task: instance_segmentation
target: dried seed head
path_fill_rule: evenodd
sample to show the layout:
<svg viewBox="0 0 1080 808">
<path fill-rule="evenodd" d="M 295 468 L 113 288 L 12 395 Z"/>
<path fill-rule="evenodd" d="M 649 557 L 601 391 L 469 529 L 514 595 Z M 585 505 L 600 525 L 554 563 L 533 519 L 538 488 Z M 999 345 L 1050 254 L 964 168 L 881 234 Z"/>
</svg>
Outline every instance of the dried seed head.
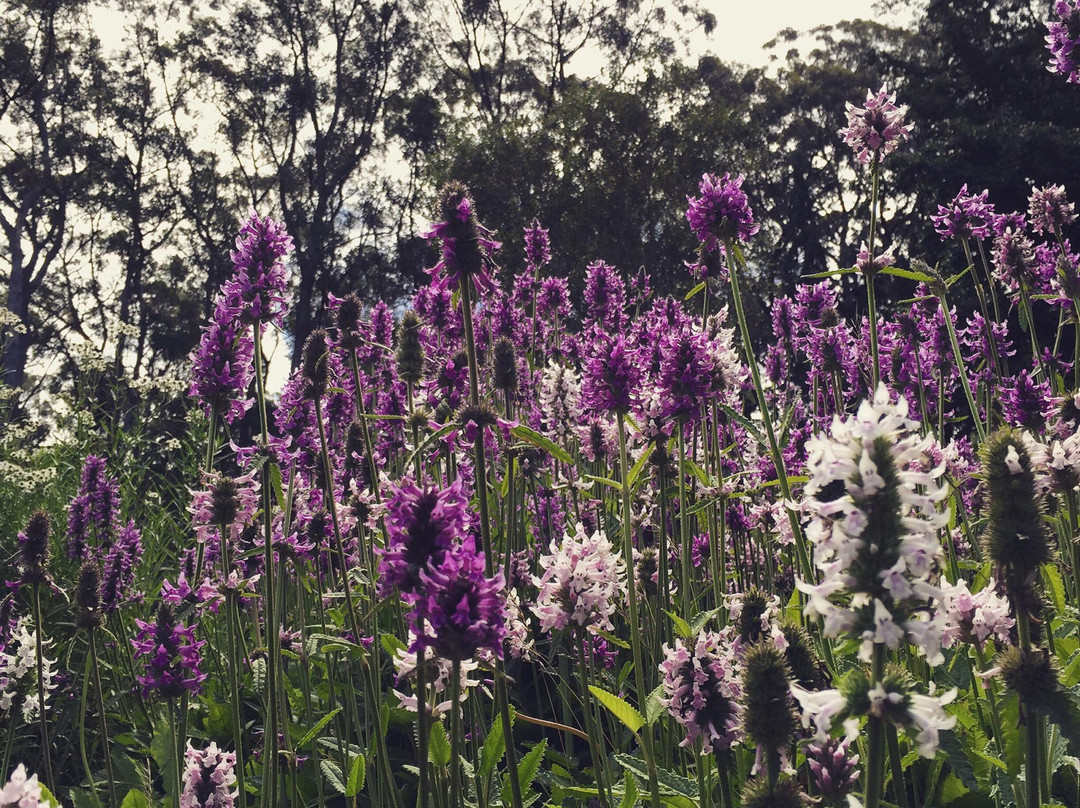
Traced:
<svg viewBox="0 0 1080 808">
<path fill-rule="evenodd" d="M 341 300 L 337 308 L 335 322 L 338 333 L 338 342 L 341 348 L 348 351 L 356 350 L 361 345 L 361 318 L 363 307 L 362 300 L 355 294 L 350 294 Z"/>
<path fill-rule="evenodd" d="M 396 353 L 396 362 L 399 377 L 408 384 L 417 384 L 423 377 L 423 372 L 425 357 L 422 343 L 420 339 L 422 324 L 420 317 L 413 311 L 408 311 L 403 316 L 398 329 L 398 341 Z"/>
<path fill-rule="evenodd" d="M 495 343 L 493 353 L 493 377 L 495 389 L 505 392 L 512 392 L 516 390 L 518 382 L 516 358 L 513 343 L 505 337 L 498 339 Z"/>
<path fill-rule="evenodd" d="M 776 750 L 787 747 L 797 728 L 796 717 L 792 706 L 790 692 L 790 674 L 783 654 L 771 642 L 760 642 L 749 649 L 744 659 L 743 690 L 745 698 L 744 727 L 747 735 L 754 743 L 768 750 Z"/>
<path fill-rule="evenodd" d="M 103 622 L 100 591 L 101 579 L 100 571 L 95 561 L 87 560 L 81 567 L 75 594 L 76 618 L 76 623 L 79 628 L 88 630 L 100 627 Z"/>
<path fill-rule="evenodd" d="M 302 372 L 306 383 L 304 389 L 305 397 L 313 400 L 321 398 L 325 394 L 329 384 L 329 371 L 326 333 L 325 329 L 315 329 L 308 337 L 304 345 L 302 361 Z"/>
</svg>

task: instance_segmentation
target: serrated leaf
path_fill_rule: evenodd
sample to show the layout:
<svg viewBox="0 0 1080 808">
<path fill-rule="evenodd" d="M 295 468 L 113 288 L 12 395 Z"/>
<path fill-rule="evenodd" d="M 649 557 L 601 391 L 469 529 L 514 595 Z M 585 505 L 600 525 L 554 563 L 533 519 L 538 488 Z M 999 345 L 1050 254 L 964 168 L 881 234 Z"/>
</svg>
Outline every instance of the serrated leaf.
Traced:
<svg viewBox="0 0 1080 808">
<path fill-rule="evenodd" d="M 543 739 L 530 750 L 518 765 L 518 777 L 521 790 L 523 794 L 530 789 L 539 769 L 540 764 L 546 751 L 547 745 L 546 739 Z"/>
<path fill-rule="evenodd" d="M 341 769 L 335 762 L 327 759 L 320 760 L 320 769 L 326 781 L 334 790 L 343 795 L 346 795 L 347 788 L 343 780 Z"/>
<path fill-rule="evenodd" d="M 958 777 L 966 788 L 971 791 L 978 791 L 978 782 L 973 768 L 970 761 L 964 751 L 964 747 L 956 733 L 951 730 L 942 730 L 939 734 L 939 744 L 946 753 L 954 774 Z"/>
<path fill-rule="evenodd" d="M 681 637 L 689 639 L 696 635 L 688 622 L 673 612 L 665 610 L 665 612 L 671 620 L 676 631 Z"/>
<path fill-rule="evenodd" d="M 627 476 L 628 487 L 632 489 L 645 466 L 651 453 L 648 451 L 643 451 L 640 458 L 636 462 Z"/>
<path fill-rule="evenodd" d="M 303 748 L 319 735 L 320 731 L 343 709 L 340 707 L 336 707 L 330 712 L 323 716 L 300 740 L 297 744 L 297 748 Z"/>
<path fill-rule="evenodd" d="M 828 270 L 816 273 L 801 275 L 800 279 L 804 280 L 811 279 L 823 279 L 857 273 L 857 267 L 847 267 L 832 270 Z"/>
<path fill-rule="evenodd" d="M 1065 591 L 1063 581 L 1060 573 L 1056 566 L 1048 564 L 1043 566 L 1042 572 L 1053 601 L 1057 614 L 1064 614 L 1065 610 Z"/>
<path fill-rule="evenodd" d="M 252 661 L 251 667 L 253 686 L 255 690 L 260 692 L 265 690 L 266 684 L 266 674 L 267 670 L 265 657 L 259 657 Z"/>
<path fill-rule="evenodd" d="M 690 300 L 705 289 L 706 281 L 702 281 L 692 288 L 684 297 L 684 302 Z"/>
<path fill-rule="evenodd" d="M 634 734 L 644 725 L 645 720 L 641 713 L 620 697 L 596 686 L 590 685 L 589 690 L 598 701 Z"/>
<path fill-rule="evenodd" d="M 728 405 L 720 402 L 718 406 L 727 416 L 738 423 L 763 447 L 767 447 L 767 441 L 755 424 L 742 414 L 738 412 Z"/>
<path fill-rule="evenodd" d="M 613 479 L 590 474 L 585 474 L 584 477 L 595 482 L 598 482 L 620 492 L 622 487 L 620 482 Z"/>
<path fill-rule="evenodd" d="M 639 794 L 636 781 L 631 772 L 627 771 L 624 774 L 624 783 L 623 796 L 619 808 L 633 808 L 636 804 L 638 800 Z"/>
<path fill-rule="evenodd" d="M 426 435 L 420 442 L 418 446 L 411 452 L 405 462 L 404 468 L 411 468 L 414 464 L 416 458 L 432 444 L 445 437 L 454 431 L 460 428 L 459 424 L 453 422 L 443 426 L 439 429 Z"/>
<path fill-rule="evenodd" d="M 631 645 L 627 642 L 616 635 L 608 631 L 602 629 L 594 628 L 593 630 L 597 636 L 601 637 L 607 642 L 625 650 L 631 649 Z"/>
<path fill-rule="evenodd" d="M 149 798 L 142 792 L 133 788 L 125 797 L 120 808 L 150 808 L 151 804 Z M 39 783 L 41 798 L 40 805 L 61 806 L 60 802 L 45 785 Z"/>
<path fill-rule="evenodd" d="M 935 279 L 931 276 L 925 273 L 909 269 L 904 269 L 897 267 L 886 267 L 880 270 L 880 274 L 893 276 L 928 284 L 933 283 Z"/>
<path fill-rule="evenodd" d="M 696 799 L 698 795 L 697 784 L 690 780 L 665 769 L 657 768 L 657 779 L 661 789 L 661 794 L 672 795 L 692 799 Z M 615 753 L 614 758 L 623 768 L 632 772 L 644 781 L 648 781 L 648 769 L 644 760 L 638 757 L 623 753 Z"/>
<path fill-rule="evenodd" d="M 279 511 L 285 511 L 285 499 L 283 489 L 283 483 L 281 469 L 276 463 L 270 463 L 269 472 L 271 486 Z"/>
<path fill-rule="evenodd" d="M 1080 750 L 1080 697 L 1074 689 L 1068 690 L 1060 689 L 1055 691 L 1038 693 L 1036 702 L 1032 704 L 1033 711 L 1044 716 L 1059 728 L 1063 737 L 1067 740 L 1074 751 Z"/>
<path fill-rule="evenodd" d="M 654 724 L 664 712 L 666 709 L 660 700 L 663 693 L 663 685 L 658 685 L 650 693 L 646 699 L 645 706 L 645 713 L 646 723 L 650 725 Z"/>
<path fill-rule="evenodd" d="M 1003 749 L 1007 773 L 1010 778 L 1014 778 L 1018 776 L 1024 757 L 1022 732 L 1019 727 L 1019 702 L 1016 693 L 1009 693 L 1000 703 L 1001 730 L 1004 737 L 1003 743 L 998 745 L 999 749 Z"/>
<path fill-rule="evenodd" d="M 690 625 L 691 637 L 695 637 L 701 632 L 708 621 L 719 615 L 723 607 L 719 607 L 709 610 L 700 612 L 691 620 Z"/>
<path fill-rule="evenodd" d="M 351 798 L 356 796 L 363 790 L 366 779 L 366 758 L 362 753 L 358 753 L 353 757 L 350 769 L 348 780 L 346 784 L 346 796 Z"/>
<path fill-rule="evenodd" d="M 556 459 L 568 465 L 573 465 L 573 458 L 561 447 L 542 434 L 526 426 L 519 424 L 511 428 L 511 434 L 517 438 L 533 445 L 543 450 Z"/>
<path fill-rule="evenodd" d="M 407 647 L 405 643 L 392 634 L 385 633 L 380 636 L 380 643 L 385 652 L 393 659 L 396 658 L 398 651 L 406 651 Z"/>
<path fill-rule="evenodd" d="M 481 759 L 479 772 L 481 777 L 486 779 L 492 774 L 496 766 L 502 759 L 505 753 L 505 741 L 503 724 L 502 720 L 495 720 L 481 750 Z"/>
<path fill-rule="evenodd" d="M 441 721 L 433 722 L 430 732 L 428 749 L 429 753 L 429 759 L 433 766 L 444 767 L 450 764 L 451 748 L 444 726 Z"/>
</svg>

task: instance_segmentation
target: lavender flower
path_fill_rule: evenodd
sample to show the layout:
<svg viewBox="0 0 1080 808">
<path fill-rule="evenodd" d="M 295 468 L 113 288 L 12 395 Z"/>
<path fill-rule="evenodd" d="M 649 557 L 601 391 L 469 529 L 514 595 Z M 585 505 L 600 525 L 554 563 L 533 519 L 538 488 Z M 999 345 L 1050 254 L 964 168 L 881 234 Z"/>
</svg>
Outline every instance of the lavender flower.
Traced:
<svg viewBox="0 0 1080 808">
<path fill-rule="evenodd" d="M 215 411 L 231 424 L 244 415 L 255 400 L 246 396 L 254 373 L 254 344 L 249 332 L 234 319 L 234 313 L 224 304 L 224 300 L 219 300 L 209 324 L 204 330 L 198 347 L 188 357 L 192 364 L 191 379 L 188 394 L 198 401 L 208 416 Z"/>
<path fill-rule="evenodd" d="M 255 471 L 250 471 L 245 475 L 235 478 L 214 474 L 203 473 L 204 489 L 192 492 L 192 499 L 188 510 L 191 516 L 197 542 L 217 546 L 223 528 L 234 542 L 245 526 L 251 524 L 259 507 L 259 482 Z"/>
<path fill-rule="evenodd" d="M 994 274 L 1011 295 L 1017 295 L 1022 287 L 1031 287 L 1035 262 L 1034 246 L 1029 238 L 1022 232 L 1008 227 L 994 241 L 993 252 Z"/>
<path fill-rule="evenodd" d="M 695 421 L 700 418 L 702 405 L 710 393 L 714 391 L 714 363 L 707 335 L 687 328 L 678 332 L 665 334 L 660 339 L 661 363 L 657 385 L 664 407 L 661 417 L 673 419 Z"/>
<path fill-rule="evenodd" d="M 48 581 L 48 564 L 49 560 L 51 523 L 47 512 L 37 510 L 31 517 L 25 530 L 18 533 L 20 582 L 35 586 Z"/>
<path fill-rule="evenodd" d="M 589 536 L 583 525 L 578 523 L 573 534 L 566 532 L 561 542 L 551 541 L 549 555 L 541 556 L 539 562 L 542 574 L 532 580 L 539 591 L 533 611 L 539 619 L 542 631 L 562 629 L 572 625 L 578 628 L 597 628 L 608 631 L 612 629 L 611 617 L 627 592 L 626 564 L 605 534 L 598 531 Z"/>
<path fill-rule="evenodd" d="M 289 274 L 283 259 L 293 248 L 293 240 L 286 232 L 284 224 L 267 217 L 261 217 L 252 209 L 236 240 L 236 249 L 230 254 L 234 267 L 234 276 L 222 286 L 222 307 L 243 323 L 259 323 L 272 322 L 281 328 L 288 305 L 288 292 Z"/>
<path fill-rule="evenodd" d="M 595 351 L 585 366 L 582 382 L 582 402 L 594 412 L 628 412 L 639 386 L 641 375 L 636 356 L 624 336 L 620 333 L 606 339 L 599 339 Z"/>
<path fill-rule="evenodd" d="M 829 738 L 808 744 L 805 750 L 806 757 L 816 790 L 826 801 L 840 801 L 853 790 L 861 774 L 857 768 L 860 761 L 859 755 L 850 753 L 850 740 Z"/>
<path fill-rule="evenodd" d="M 1037 382 L 1027 370 L 1022 370 L 1015 377 L 1003 383 L 1000 398 L 1003 414 L 1007 423 L 1013 426 L 1020 427 L 1036 432 L 1041 432 L 1045 427 L 1048 418 L 1055 409 L 1056 401 L 1053 396 L 1049 381 Z"/>
<path fill-rule="evenodd" d="M 134 567 L 142 553 L 141 534 L 131 520 L 127 525 L 119 530 L 103 564 L 101 594 L 103 612 L 107 614 L 117 611 L 123 602 L 131 599 L 133 593 L 130 590 L 134 582 Z"/>
<path fill-rule="evenodd" d="M 609 331 L 621 328 L 625 319 L 624 309 L 626 301 L 625 284 L 614 267 L 602 261 L 597 261 L 588 265 L 586 269 L 584 296 L 587 306 L 588 317 L 593 321 Z"/>
<path fill-rule="evenodd" d="M 891 248 L 879 253 L 872 257 L 871 256 L 866 242 L 862 242 L 857 256 L 855 265 L 858 270 L 865 275 L 872 275 L 876 274 L 887 267 L 894 266 L 896 262 L 895 256 Z"/>
<path fill-rule="evenodd" d="M 390 492 L 385 520 L 387 535 L 386 547 L 380 551 L 379 574 L 379 589 L 384 595 L 395 588 L 405 595 L 414 594 L 421 583 L 421 571 L 429 565 L 434 568 L 441 566 L 447 554 L 459 544 L 465 532 L 467 504 L 459 480 L 443 490 L 431 488 L 422 489 L 407 480 Z"/>
<path fill-rule="evenodd" d="M 991 224 L 994 213 L 994 205 L 988 202 L 988 189 L 979 194 L 968 194 L 968 184 L 964 184 L 955 198 L 947 205 L 938 205 L 938 214 L 930 217 L 943 241 L 950 238 L 961 239 L 973 238 L 981 240 L 989 238 L 992 232 Z"/>
<path fill-rule="evenodd" d="M 206 641 L 195 641 L 193 627 L 178 624 L 172 608 L 163 602 L 158 609 L 156 619 L 151 622 L 136 620 L 139 631 L 133 642 L 136 659 L 144 659 L 145 668 L 143 673 L 135 676 L 142 686 L 143 697 L 148 699 L 153 693 L 163 698 L 177 698 L 186 692 L 199 693 L 206 676 L 200 669 L 202 648 Z"/>
<path fill-rule="evenodd" d="M 213 741 L 206 749 L 201 751 L 194 749 L 188 740 L 185 756 L 185 769 L 183 775 L 183 787 L 180 798 L 180 808 L 232 808 L 234 801 L 238 795 L 238 789 L 234 787 L 237 781 L 235 771 L 236 753 L 221 751 Z"/>
<path fill-rule="evenodd" d="M 740 687 L 730 646 L 721 634 L 706 631 L 701 633 L 691 642 L 678 639 L 674 648 L 663 646 L 664 659 L 659 666 L 664 694 L 660 701 L 687 733 L 680 746 L 691 746 L 701 739 L 701 755 L 708 755 L 730 749 L 741 737 Z"/>
<path fill-rule="evenodd" d="M 60 808 L 59 804 L 46 799 L 42 793 L 42 789 L 36 774 L 28 776 L 24 765 L 20 763 L 16 768 L 8 781 L 0 790 L 0 808 Z"/>
<path fill-rule="evenodd" d="M 865 165 L 873 158 L 878 160 L 894 152 L 901 142 L 910 138 L 912 127 L 903 122 L 908 106 L 896 107 L 895 94 L 889 95 L 885 83 L 876 94 L 868 90 L 865 108 L 856 107 L 849 102 L 845 103 L 848 126 L 840 130 L 845 142 L 855 151 L 858 162 Z"/>
<path fill-rule="evenodd" d="M 86 458 L 82 471 L 79 492 L 69 505 L 68 517 L 68 556 L 73 559 L 85 559 L 90 551 L 97 547 L 108 549 L 119 517 L 120 505 L 119 484 L 107 474 L 106 459 L 91 454 Z"/>
<path fill-rule="evenodd" d="M 961 642 L 976 642 L 980 647 L 991 637 L 999 643 L 1009 644 L 1010 632 L 1015 622 L 1009 613 L 1010 609 L 1008 600 L 997 593 L 994 580 L 976 594 L 971 593 L 966 582 L 962 579 L 955 584 L 950 584 L 946 581 L 942 582 L 941 587 L 944 596 L 939 608 L 943 613 L 943 647 L 950 648 Z"/>
<path fill-rule="evenodd" d="M 524 240 L 526 261 L 529 268 L 536 271 L 551 261 L 549 233 L 547 229 L 542 228 L 538 219 L 534 219 L 531 225 L 524 230 Z"/>
<path fill-rule="evenodd" d="M 454 552 L 445 554 L 440 565 L 430 565 L 419 573 L 422 585 L 413 616 L 413 630 L 418 635 L 412 651 L 429 644 L 440 657 L 454 661 L 470 660 L 480 654 L 491 654 L 498 658 L 503 656 L 503 640 L 506 634 L 506 606 L 502 571 L 490 578 L 485 575 L 485 559 L 483 553 L 477 551 L 471 538 Z"/>
<path fill-rule="evenodd" d="M 727 239 L 746 243 L 760 228 L 755 222 L 747 197 L 741 186 L 745 178 L 742 174 L 733 180 L 727 172 L 722 178 L 706 173 L 699 183 L 700 197 L 686 197 L 689 204 L 686 215 L 692 230 L 707 252 L 718 250 Z"/>
<path fill-rule="evenodd" d="M 1075 205 L 1067 200 L 1064 185 L 1050 185 L 1042 188 L 1033 188 L 1029 201 L 1028 218 L 1034 231 L 1039 234 L 1046 233 L 1052 234 L 1059 233 L 1063 227 L 1076 220 Z"/>
<path fill-rule="evenodd" d="M 1053 17 L 1045 23 L 1049 32 L 1045 39 L 1047 48 L 1051 55 L 1051 62 L 1047 69 L 1051 72 L 1066 76 L 1067 83 L 1080 83 L 1080 65 L 1074 52 L 1080 42 L 1080 0 L 1056 0 L 1053 7 Z"/>
<path fill-rule="evenodd" d="M 494 240 L 492 232 L 479 223 L 475 214 L 473 201 L 466 186 L 457 182 L 450 182 L 441 190 L 438 211 L 441 221 L 434 223 L 424 235 L 429 241 L 435 239 L 441 241 L 442 259 L 429 272 L 434 279 L 441 279 L 444 275 L 451 285 L 456 286 L 471 279 L 481 294 L 491 291 L 495 284 L 490 271 L 495 268 L 493 256 L 502 244 Z"/>
<path fill-rule="evenodd" d="M 546 320 L 551 318 L 568 315 L 569 311 L 569 292 L 568 281 L 562 277 L 545 277 L 541 281 L 539 290 L 537 294 L 537 316 Z"/>
</svg>

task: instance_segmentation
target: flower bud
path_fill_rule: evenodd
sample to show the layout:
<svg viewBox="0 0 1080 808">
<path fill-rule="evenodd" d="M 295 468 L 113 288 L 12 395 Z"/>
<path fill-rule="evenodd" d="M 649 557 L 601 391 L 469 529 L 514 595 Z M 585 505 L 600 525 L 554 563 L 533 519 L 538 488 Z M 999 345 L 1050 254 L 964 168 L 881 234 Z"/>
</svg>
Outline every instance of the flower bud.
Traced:
<svg viewBox="0 0 1080 808">
<path fill-rule="evenodd" d="M 788 776 L 783 776 L 778 779 L 775 784 L 771 784 L 768 777 L 763 776 L 748 781 L 742 792 L 742 802 L 743 808 L 806 808 L 810 803 L 801 790 L 796 780 Z"/>
<path fill-rule="evenodd" d="M 999 655 L 997 662 L 1003 680 L 1009 689 L 1018 693 L 1021 699 L 1026 702 L 1038 701 L 1061 688 L 1060 681 L 1054 664 L 1046 649 L 1023 649 L 1014 646 L 1007 649 Z"/>
<path fill-rule="evenodd" d="M 516 360 L 513 343 L 504 337 L 497 340 L 494 345 L 493 358 L 493 376 L 495 389 L 505 392 L 512 392 L 516 390 L 518 381 Z"/>
<path fill-rule="evenodd" d="M 424 352 L 420 339 L 422 324 L 419 316 L 414 311 L 408 311 L 403 316 L 398 329 L 398 342 L 396 354 L 396 362 L 399 377 L 406 383 L 415 385 L 423 378 Z"/>
<path fill-rule="evenodd" d="M 31 517 L 25 530 L 18 535 L 20 545 L 22 582 L 28 584 L 35 585 L 46 581 L 49 553 L 49 543 L 51 524 L 49 515 L 43 511 L 36 511 Z"/>
<path fill-rule="evenodd" d="M 356 294 L 350 294 L 341 300 L 337 308 L 335 322 L 338 333 L 338 343 L 343 350 L 353 351 L 360 347 L 361 341 L 361 317 L 363 306 L 362 302 Z"/>
<path fill-rule="evenodd" d="M 818 690 L 825 686 L 821 662 L 805 629 L 793 622 L 784 619 L 779 626 L 787 645 L 784 653 L 793 681 L 806 690 Z"/>
<path fill-rule="evenodd" d="M 312 400 L 321 398 L 326 392 L 329 382 L 329 376 L 328 353 L 326 339 L 326 331 L 322 329 L 316 329 L 308 337 L 304 345 L 302 360 L 302 373 L 306 382 L 304 390 L 305 397 Z"/>
<path fill-rule="evenodd" d="M 749 649 L 744 659 L 743 690 L 745 698 L 744 729 L 751 741 L 767 750 L 774 751 L 788 746 L 796 730 L 796 717 L 792 707 L 790 693 L 790 674 L 783 654 L 771 642 L 761 642 Z"/>
<path fill-rule="evenodd" d="M 103 622 L 100 587 L 101 581 L 100 571 L 96 562 L 88 560 L 81 567 L 75 594 L 76 616 L 76 623 L 79 628 L 88 630 L 100 627 Z"/>
</svg>

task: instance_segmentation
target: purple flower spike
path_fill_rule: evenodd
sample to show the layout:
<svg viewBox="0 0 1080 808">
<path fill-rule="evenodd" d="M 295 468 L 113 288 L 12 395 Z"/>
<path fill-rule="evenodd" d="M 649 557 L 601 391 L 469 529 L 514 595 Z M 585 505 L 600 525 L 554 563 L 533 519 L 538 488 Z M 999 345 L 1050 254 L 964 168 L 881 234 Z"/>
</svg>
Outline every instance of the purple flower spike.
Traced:
<svg viewBox="0 0 1080 808">
<path fill-rule="evenodd" d="M 423 592 L 417 602 L 412 627 L 418 638 L 411 651 L 430 646 L 442 658 L 459 661 L 471 659 L 482 653 L 489 653 L 501 659 L 503 640 L 506 634 L 506 606 L 503 575 L 500 570 L 492 579 L 485 576 L 485 554 L 476 550 L 471 538 L 454 553 L 445 555 L 439 565 L 432 565 L 419 573 Z"/>
<path fill-rule="evenodd" d="M 234 265 L 234 276 L 222 286 L 223 305 L 233 316 L 245 323 L 272 322 L 281 327 L 288 305 L 287 288 L 290 276 L 283 259 L 293 248 L 293 240 L 286 232 L 284 224 L 268 217 L 262 218 L 252 209 L 236 240 L 236 248 L 231 255 Z"/>
<path fill-rule="evenodd" d="M 542 228 L 538 219 L 534 219 L 531 225 L 524 230 L 525 251 L 527 264 L 530 269 L 537 270 L 551 261 L 551 257 L 549 233 L 547 229 Z"/>
<path fill-rule="evenodd" d="M 902 141 L 909 139 L 913 127 L 904 123 L 907 106 L 898 107 L 895 103 L 895 94 L 890 95 L 884 83 L 876 94 L 868 90 L 864 109 L 847 102 L 846 107 L 848 126 L 840 130 L 845 142 L 855 151 L 858 162 L 865 165 L 873 158 L 880 159 L 894 152 Z"/>
<path fill-rule="evenodd" d="M 663 417 L 669 419 L 686 419 L 695 422 L 700 416 L 702 403 L 714 387 L 714 363 L 707 334 L 684 329 L 680 332 L 665 334 L 660 341 L 661 362 L 658 382 L 659 392 L 664 406 Z"/>
<path fill-rule="evenodd" d="M 1039 234 L 1060 232 L 1062 228 L 1076 220 L 1075 205 L 1067 200 L 1064 186 L 1058 185 L 1051 185 L 1041 188 L 1033 188 L 1029 201 L 1028 218 L 1034 231 Z"/>
<path fill-rule="evenodd" d="M 188 394 L 198 400 L 208 416 L 215 409 L 230 424 L 244 415 L 253 403 L 253 399 L 245 397 L 253 377 L 254 344 L 249 331 L 233 318 L 233 312 L 220 300 L 209 325 L 204 329 L 198 348 L 188 357 L 192 364 L 192 376 Z"/>
<path fill-rule="evenodd" d="M 501 248 L 501 243 L 493 239 L 493 232 L 479 223 L 468 188 L 458 182 L 451 182 L 442 189 L 438 209 L 442 220 L 434 223 L 424 235 L 429 241 L 437 239 L 441 242 L 442 260 L 428 271 L 435 281 L 446 276 L 452 286 L 456 286 L 468 279 L 472 279 L 478 292 L 483 295 L 494 289 L 496 283 L 491 274 L 492 269 L 497 269 L 493 257 L 494 253 Z"/>
<path fill-rule="evenodd" d="M 221 751 L 213 741 L 206 749 L 201 751 L 194 749 L 188 740 L 185 756 L 185 768 L 179 808 L 233 808 L 235 799 L 238 795 L 237 778 L 235 773 L 236 753 Z"/>
<path fill-rule="evenodd" d="M 467 501 L 462 492 L 460 480 L 445 489 L 421 488 L 410 482 L 405 482 L 390 493 L 385 521 L 387 530 L 387 543 L 381 554 L 379 569 L 379 589 L 384 595 L 395 588 L 405 595 L 414 594 L 421 583 L 421 571 L 430 566 L 436 568 L 441 565 L 445 556 L 459 544 L 465 533 Z"/>
<path fill-rule="evenodd" d="M 852 791 L 858 781 L 860 774 L 857 768 L 860 759 L 857 754 L 851 755 L 849 748 L 850 742 L 846 739 L 830 738 L 824 741 L 811 743 L 806 748 L 807 763 L 812 775 L 815 787 L 824 799 L 831 801 L 841 800 Z"/>
<path fill-rule="evenodd" d="M 1080 41 L 1080 0 L 1056 0 L 1053 9 L 1053 17 L 1046 22 L 1048 34 L 1045 38 L 1047 48 L 1051 55 L 1051 62 L 1047 69 L 1051 72 L 1066 76 L 1067 83 L 1080 83 L 1080 65 L 1077 61 L 1076 49 Z"/>
<path fill-rule="evenodd" d="M 625 321 L 624 310 L 626 299 L 625 284 L 614 267 L 602 261 L 597 261 L 587 265 L 584 295 L 589 317 L 609 331 L 620 329 Z"/>
<path fill-rule="evenodd" d="M 106 459 L 91 455 L 86 458 L 82 471 L 79 492 L 69 505 L 68 518 L 68 554 L 70 558 L 84 560 L 89 552 L 96 547 L 108 550 L 111 545 L 113 534 L 119 521 L 120 502 L 119 485 L 107 475 Z"/>
<path fill-rule="evenodd" d="M 101 608 L 107 614 L 117 611 L 124 602 L 130 600 L 134 594 L 130 591 L 134 581 L 134 568 L 142 552 L 141 533 L 135 526 L 133 521 L 129 521 L 128 525 L 118 531 L 117 536 L 104 561 L 101 582 Z"/>
<path fill-rule="evenodd" d="M 624 413 L 629 411 L 634 395 L 640 386 L 641 372 L 637 357 L 621 333 L 601 344 L 586 366 L 582 382 L 582 399 L 586 406 L 597 412 L 615 411 Z"/>
<path fill-rule="evenodd" d="M 742 174 L 733 180 L 727 172 L 722 178 L 706 173 L 699 183 L 700 198 L 687 197 L 689 205 L 686 214 L 690 226 L 706 251 L 721 249 L 723 241 L 731 239 L 746 243 L 760 228 L 755 222 L 747 197 L 741 186 L 745 178 Z"/>
<path fill-rule="evenodd" d="M 687 733 L 680 746 L 690 746 L 700 738 L 702 742 L 701 755 L 707 755 L 728 750 L 741 737 L 740 720 L 741 715 L 739 678 L 735 670 L 735 662 L 730 644 L 717 632 L 703 632 L 693 641 L 677 640 L 674 649 L 664 645 L 665 660 L 659 665 L 664 693 L 660 701 Z"/>
<path fill-rule="evenodd" d="M 931 217 L 936 231 L 943 240 L 954 238 L 958 239 L 975 238 L 981 240 L 989 238 L 992 234 L 992 222 L 994 214 L 994 206 L 988 202 L 988 190 L 978 194 L 968 194 L 968 184 L 964 184 L 955 198 L 947 205 L 938 205 L 938 214 Z"/>
<path fill-rule="evenodd" d="M 136 620 L 139 631 L 133 642 L 136 659 L 145 659 L 145 672 L 136 677 L 141 685 L 144 699 L 156 694 L 163 698 L 178 698 L 186 692 L 199 693 L 207 675 L 200 671 L 201 649 L 206 641 L 194 641 L 194 627 L 178 624 L 171 607 L 163 602 L 159 607 L 156 619 L 151 622 Z"/>
</svg>

